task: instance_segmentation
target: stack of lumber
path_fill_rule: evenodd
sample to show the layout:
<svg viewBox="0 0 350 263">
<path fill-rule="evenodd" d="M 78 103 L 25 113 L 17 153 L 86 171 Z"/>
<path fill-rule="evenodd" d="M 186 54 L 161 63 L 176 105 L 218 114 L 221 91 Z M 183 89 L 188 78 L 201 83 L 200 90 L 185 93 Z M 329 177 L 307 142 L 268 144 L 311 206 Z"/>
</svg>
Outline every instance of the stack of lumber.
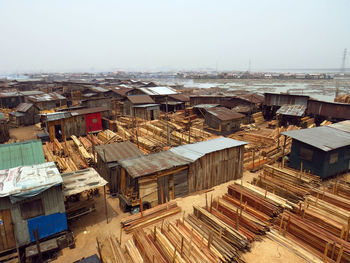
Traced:
<svg viewBox="0 0 350 263">
<path fill-rule="evenodd" d="M 79 139 L 74 135 L 71 136 L 71 137 L 77 148 L 81 156 L 86 162 L 87 163 L 91 163 L 93 159 L 93 155 L 87 151 L 87 150 L 83 145 Z"/>
<path fill-rule="evenodd" d="M 252 115 L 252 116 L 254 120 L 254 121 L 256 124 L 260 124 L 264 122 L 265 120 L 263 116 L 262 112 L 258 112 L 253 114 Z"/>
<path fill-rule="evenodd" d="M 125 246 L 125 250 L 123 250 L 120 244 L 117 240 L 115 236 L 111 235 L 104 237 L 100 238 L 96 238 L 97 245 L 97 249 L 100 256 L 102 262 L 106 262 L 131 263 L 140 263 L 144 262 L 141 256 L 132 241 L 130 239 Z"/>
<path fill-rule="evenodd" d="M 350 199 L 350 184 L 347 182 L 343 180 L 340 180 L 336 179 L 338 180 L 329 181 L 325 186 L 325 190 L 336 195 L 340 196 L 344 198 Z"/>
<path fill-rule="evenodd" d="M 334 102 L 346 103 L 350 103 L 350 95 L 344 94 L 345 95 L 340 95 L 334 99 Z"/>
<path fill-rule="evenodd" d="M 311 118 L 307 116 L 303 117 L 301 119 L 301 127 L 308 128 L 310 128 L 315 127 L 314 118 Z"/>
<path fill-rule="evenodd" d="M 337 206 L 348 211 L 350 211 L 350 200 L 341 196 L 325 191 L 325 189 L 321 190 L 322 189 L 310 189 L 310 193 L 315 197 L 317 197 L 317 195 L 320 199 L 329 203 Z"/>
<path fill-rule="evenodd" d="M 327 120 L 325 120 L 319 125 L 322 126 L 327 126 L 332 124 L 332 122 Z"/>
<path fill-rule="evenodd" d="M 101 132 L 99 132 L 97 136 L 100 141 L 104 144 L 108 144 L 116 142 L 122 142 L 123 140 L 123 138 L 119 135 L 108 129 Z"/>
<path fill-rule="evenodd" d="M 165 204 L 159 205 L 150 209 L 148 209 L 122 219 L 121 224 L 125 231 L 128 233 L 140 227 L 144 227 L 155 223 L 169 216 L 171 216 L 180 212 L 181 211 L 180 207 L 178 207 L 176 202 L 175 201 L 171 201 L 171 202 Z"/>
</svg>

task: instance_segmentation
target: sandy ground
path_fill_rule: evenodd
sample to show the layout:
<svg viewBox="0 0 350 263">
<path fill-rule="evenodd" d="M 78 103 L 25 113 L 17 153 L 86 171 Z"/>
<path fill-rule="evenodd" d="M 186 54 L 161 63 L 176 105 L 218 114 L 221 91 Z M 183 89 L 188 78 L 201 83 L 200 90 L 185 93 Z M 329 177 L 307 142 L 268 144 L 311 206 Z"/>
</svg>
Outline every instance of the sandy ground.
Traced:
<svg viewBox="0 0 350 263">
<path fill-rule="evenodd" d="M 39 128 L 34 125 L 30 125 L 32 126 L 22 126 L 17 128 L 13 128 L 9 130 L 10 134 L 10 138 L 17 141 L 23 141 L 35 139 L 37 138 L 37 134 L 41 132 L 42 132 Z"/>
<path fill-rule="evenodd" d="M 97 253 L 96 244 L 96 237 L 101 238 L 112 233 L 119 238 L 120 234 L 120 220 L 130 214 L 119 211 L 119 202 L 117 198 L 107 197 L 107 204 L 109 223 L 107 224 L 105 215 L 103 194 L 96 199 L 96 211 L 88 215 L 83 216 L 79 219 L 74 221 L 69 224 L 76 238 L 76 248 L 72 249 L 67 248 L 59 252 L 58 257 L 54 262 L 73 262 L 80 259 Z M 242 255 L 247 263 L 261 263 L 265 262 L 270 263 L 290 263 L 294 262 L 299 263 L 307 262 L 302 259 L 291 252 L 268 238 L 263 238 L 263 241 L 253 242 L 251 251 Z M 184 212 L 185 214 L 192 213 L 194 204 L 204 206 L 206 202 L 205 194 L 210 202 L 211 196 L 215 197 L 220 196 L 227 191 L 227 185 L 233 183 L 233 181 L 227 183 L 217 186 L 207 193 L 194 194 L 186 197 L 177 199 L 178 204 L 182 209 L 182 213 L 167 219 L 171 221 L 176 218 L 182 217 Z M 252 179 L 256 174 L 246 172 L 244 175 L 243 183 Z M 122 240 L 123 244 L 127 240 L 131 238 L 131 235 L 127 235 L 123 232 Z"/>
</svg>

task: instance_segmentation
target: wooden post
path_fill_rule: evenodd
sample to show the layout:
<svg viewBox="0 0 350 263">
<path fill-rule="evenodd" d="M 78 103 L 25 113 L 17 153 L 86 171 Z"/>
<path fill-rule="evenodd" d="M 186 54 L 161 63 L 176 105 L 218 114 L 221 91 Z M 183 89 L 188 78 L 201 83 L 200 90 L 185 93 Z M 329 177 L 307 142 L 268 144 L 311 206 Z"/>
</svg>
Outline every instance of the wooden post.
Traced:
<svg viewBox="0 0 350 263">
<path fill-rule="evenodd" d="M 329 243 L 327 243 L 325 247 L 323 258 L 323 261 L 326 262 L 328 261 L 326 261 L 327 259 L 328 250 L 329 246 Z"/>
<path fill-rule="evenodd" d="M 96 238 L 97 250 L 99 257 L 101 260 L 102 262 L 102 257 L 100 244 L 97 236 Z"/>
<path fill-rule="evenodd" d="M 341 245 L 340 252 L 339 250 L 338 256 L 336 262 L 336 263 L 340 263 L 343 253 L 343 245 Z"/>
<path fill-rule="evenodd" d="M 183 246 L 184 242 L 184 238 L 182 235 L 181 241 L 181 245 L 180 254 L 182 258 L 183 255 Z"/>
<path fill-rule="evenodd" d="M 104 186 L 104 201 L 105 209 L 105 213 L 107 224 L 109 223 L 108 220 L 108 213 L 107 208 L 106 193 L 106 186 Z"/>
<path fill-rule="evenodd" d="M 123 230 L 120 226 L 120 238 L 119 243 L 121 246 L 122 240 L 122 236 Z"/>
<path fill-rule="evenodd" d="M 156 226 L 154 226 L 154 241 L 156 241 Z"/>
<path fill-rule="evenodd" d="M 142 199 L 140 196 L 140 205 L 141 219 L 143 216 L 143 210 Z"/>
<path fill-rule="evenodd" d="M 38 233 L 38 231 L 37 227 L 34 231 L 33 229 L 33 233 L 35 238 L 37 250 L 39 259 L 39 262 L 43 262 L 43 259 L 40 247 L 39 237 Z"/>
</svg>

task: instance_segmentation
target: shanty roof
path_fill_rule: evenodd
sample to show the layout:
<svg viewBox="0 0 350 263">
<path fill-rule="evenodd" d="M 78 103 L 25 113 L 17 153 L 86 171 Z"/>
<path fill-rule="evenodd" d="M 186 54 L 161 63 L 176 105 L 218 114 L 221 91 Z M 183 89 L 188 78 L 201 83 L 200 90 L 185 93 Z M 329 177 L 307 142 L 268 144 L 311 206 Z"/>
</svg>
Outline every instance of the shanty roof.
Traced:
<svg viewBox="0 0 350 263">
<path fill-rule="evenodd" d="M 53 186 L 58 185 L 62 183 L 62 178 L 54 162 L 46 162 L 48 163 L 37 164 L 35 165 L 21 166 L 3 170 L 0 170 L 0 174 L 2 179 L 2 186 L 0 190 L 0 197 L 10 196 L 11 202 L 14 203 L 21 200 L 37 195 L 42 192 Z"/>
<path fill-rule="evenodd" d="M 142 156 L 143 154 L 134 144 L 128 141 L 125 142 L 115 143 L 97 146 L 95 147 L 96 151 L 102 159 L 103 161 L 108 163 L 111 162 L 116 162 L 120 160 L 138 156 Z"/>
<path fill-rule="evenodd" d="M 28 99 L 34 102 L 54 101 L 58 100 L 62 100 L 66 99 L 65 97 L 55 92 L 51 92 L 53 93 L 46 93 L 38 95 L 34 95 L 28 96 Z"/>
<path fill-rule="evenodd" d="M 146 95 L 131 95 L 126 97 L 134 104 L 153 104 L 155 103 L 153 99 L 150 96 Z"/>
<path fill-rule="evenodd" d="M 224 107 L 214 107 L 212 108 L 206 109 L 206 110 L 208 113 L 213 115 L 219 119 L 223 121 L 239 119 L 246 117 L 242 114 L 235 112 Z"/>
<path fill-rule="evenodd" d="M 4 113 L 0 112 L 0 120 L 6 120 L 6 117 Z"/>
<path fill-rule="evenodd" d="M 18 112 L 26 112 L 35 104 L 29 103 L 22 103 L 20 104 L 19 104 L 15 110 Z"/>
<path fill-rule="evenodd" d="M 30 91 L 21 91 L 20 93 L 24 95 L 24 96 L 39 95 L 44 94 L 44 92 L 42 91 L 37 90 L 34 90 Z"/>
<path fill-rule="evenodd" d="M 131 90 L 134 89 L 129 87 L 126 85 L 122 84 L 116 87 L 111 87 L 110 90 L 122 96 L 126 96 L 126 93 Z"/>
<path fill-rule="evenodd" d="M 329 151 L 346 146 L 350 146 L 350 133 L 340 130 L 326 126 L 318 127 L 306 129 L 298 130 L 293 130 L 281 133 L 285 135 L 309 145 L 310 145 L 324 151 Z"/>
<path fill-rule="evenodd" d="M 14 111 L 15 112 L 10 112 L 9 114 L 16 117 L 21 117 L 25 116 L 25 114 L 20 112 Z"/>
<path fill-rule="evenodd" d="M 195 108 L 204 109 L 213 108 L 219 106 L 219 104 L 199 104 L 192 107 Z"/>
<path fill-rule="evenodd" d="M 165 151 L 163 152 L 155 153 L 139 157 L 127 159 L 119 161 L 120 165 L 125 169 L 131 177 L 136 178 L 142 176 L 147 175 L 166 170 L 189 164 L 190 160 L 169 151 Z"/>
<path fill-rule="evenodd" d="M 53 113 L 42 114 L 46 117 L 47 122 L 48 121 L 52 121 L 56 120 L 63 119 L 71 117 L 71 113 L 69 112 L 55 112 Z"/>
<path fill-rule="evenodd" d="M 174 95 L 169 95 L 169 99 L 172 99 L 177 100 L 183 102 L 188 102 L 190 100 L 188 96 L 181 94 L 172 94 Z"/>
<path fill-rule="evenodd" d="M 73 116 L 89 114 L 94 113 L 108 111 L 110 110 L 106 107 L 95 107 L 93 108 L 89 108 L 77 110 L 71 111 L 71 115 Z"/>
<path fill-rule="evenodd" d="M 301 117 L 305 113 L 306 107 L 305 105 L 296 105 L 286 104 L 284 105 L 283 105 L 278 109 L 276 113 L 279 114 L 293 116 Z"/>
<path fill-rule="evenodd" d="M 6 169 L 19 166 L 28 165 L 32 165 L 39 164 L 45 162 L 45 160 L 42 146 L 42 142 L 39 140 L 30 140 L 32 141 L 18 142 L 20 143 L 4 144 L 0 145 L 0 169 Z"/>
<path fill-rule="evenodd" d="M 143 104 L 139 105 L 134 105 L 133 108 L 145 108 L 159 106 L 159 104 Z"/>
<path fill-rule="evenodd" d="M 178 93 L 175 89 L 168 87 L 142 87 L 137 89 L 144 91 L 143 92 L 146 94 L 154 96 L 159 95 L 173 95 Z"/>
<path fill-rule="evenodd" d="M 107 181 L 102 178 L 93 168 L 88 168 L 86 169 L 68 173 L 62 174 L 63 184 L 63 192 L 64 196 L 68 196 L 80 193 L 103 186 L 107 184 Z"/>
<path fill-rule="evenodd" d="M 105 93 L 103 92 L 108 92 L 109 90 L 102 87 L 95 86 L 91 86 L 90 88 L 89 86 L 89 89 L 95 92 L 100 92 Z"/>
<path fill-rule="evenodd" d="M 333 128 L 346 132 L 350 133 L 350 120 L 345 120 L 347 121 L 344 121 L 336 123 L 329 125 L 327 126 Z"/>
<path fill-rule="evenodd" d="M 219 137 L 213 139 L 192 144 L 189 144 L 176 147 L 170 149 L 169 152 L 170 151 L 180 156 L 182 156 L 193 161 L 194 161 L 200 158 L 206 154 L 226 149 L 245 145 L 248 143 L 246 142 L 240 141 L 224 137 Z"/>
<path fill-rule="evenodd" d="M 264 95 L 262 95 L 255 93 L 251 93 L 249 94 L 245 94 L 234 96 L 237 98 L 250 102 L 254 104 L 263 103 L 264 101 Z"/>
</svg>

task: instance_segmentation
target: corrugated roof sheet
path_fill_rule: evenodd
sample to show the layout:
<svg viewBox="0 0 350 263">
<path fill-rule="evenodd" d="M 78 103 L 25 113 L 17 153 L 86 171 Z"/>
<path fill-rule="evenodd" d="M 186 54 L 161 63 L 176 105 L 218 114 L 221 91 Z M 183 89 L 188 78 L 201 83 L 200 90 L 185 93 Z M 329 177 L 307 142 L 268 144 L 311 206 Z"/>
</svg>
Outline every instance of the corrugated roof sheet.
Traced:
<svg viewBox="0 0 350 263">
<path fill-rule="evenodd" d="M 239 119 L 246 117 L 242 114 L 235 112 L 224 107 L 214 107 L 212 108 L 206 109 L 207 112 L 213 115 L 219 119 L 223 121 Z"/>
<path fill-rule="evenodd" d="M 189 144 L 176 147 L 170 149 L 169 151 L 184 157 L 191 160 L 192 161 L 194 161 L 198 159 L 206 154 L 226 149 L 245 145 L 247 144 L 247 142 L 235 140 L 230 138 L 223 137 L 219 137 L 213 139 L 192 144 Z"/>
<path fill-rule="evenodd" d="M 139 105 L 133 105 L 133 108 L 145 108 L 159 106 L 159 104 L 143 104 Z"/>
<path fill-rule="evenodd" d="M 174 95 L 178 93 L 175 89 L 168 87 L 142 87 L 144 88 L 139 88 L 144 91 L 147 90 L 149 95 Z"/>
<path fill-rule="evenodd" d="M 126 97 L 134 104 L 154 104 L 155 102 L 150 96 L 146 95 L 131 95 Z"/>
<path fill-rule="evenodd" d="M 6 169 L 15 167 L 19 166 L 30 165 L 40 164 L 45 162 L 45 160 L 42 146 L 42 142 L 39 140 L 30 140 L 32 141 L 19 142 L 21 143 L 4 144 L 0 145 L 0 169 Z"/>
<path fill-rule="evenodd" d="M 53 93 L 46 93 L 39 95 L 34 95 L 28 96 L 28 99 L 34 102 L 40 102 L 49 101 L 62 100 L 66 99 L 65 97 L 55 92 L 51 92 Z"/>
<path fill-rule="evenodd" d="M 347 121 L 344 121 L 336 123 L 329 125 L 327 126 L 333 128 L 346 132 L 350 133 L 350 120 L 345 120 Z"/>
<path fill-rule="evenodd" d="M 169 98 L 183 102 L 189 102 L 190 100 L 188 96 L 181 94 L 172 94 L 174 95 L 169 95 Z"/>
<path fill-rule="evenodd" d="M 100 92 L 105 93 L 103 92 L 108 92 L 109 90 L 102 87 L 95 86 L 91 86 L 90 88 L 89 86 L 89 89 L 95 92 Z"/>
<path fill-rule="evenodd" d="M 6 115 L 5 117 L 4 113 L 0 112 L 0 120 L 6 120 Z"/>
<path fill-rule="evenodd" d="M 110 90 L 122 96 L 125 96 L 127 92 L 133 89 L 134 88 L 127 87 L 126 85 L 122 84 L 122 85 L 115 87 L 111 87 Z"/>
<path fill-rule="evenodd" d="M 77 110 L 71 111 L 71 115 L 74 116 L 78 115 L 82 115 L 94 113 L 108 111 L 110 110 L 106 107 L 95 107 L 93 108 L 89 108 Z"/>
<path fill-rule="evenodd" d="M 19 104 L 15 110 L 18 112 L 26 112 L 35 104 L 29 103 L 22 103 L 20 104 Z"/>
<path fill-rule="evenodd" d="M 278 109 L 276 113 L 279 114 L 293 116 L 301 117 L 305 113 L 306 109 L 306 106 L 304 105 L 293 105 L 285 104 Z"/>
<path fill-rule="evenodd" d="M 213 108 L 219 106 L 219 104 L 199 104 L 192 107 L 195 108 L 206 109 Z"/>
<path fill-rule="evenodd" d="M 96 151 L 104 161 L 108 163 L 111 162 L 116 162 L 123 159 L 127 159 L 133 157 L 142 156 L 143 154 L 134 144 L 128 141 L 125 142 L 115 143 L 97 146 L 95 147 Z M 105 159 L 106 156 L 106 161 Z"/>
<path fill-rule="evenodd" d="M 70 112 L 56 112 L 52 113 L 48 113 L 43 116 L 45 116 L 47 121 L 52 121 L 62 119 L 68 118 L 72 116 Z"/>
<path fill-rule="evenodd" d="M 93 168 L 88 168 L 86 169 L 77 171 L 63 174 L 61 175 L 63 180 L 63 192 L 64 196 L 69 196 L 75 194 L 81 193 L 85 191 L 101 187 L 107 184 L 107 181 L 102 178 Z"/>
<path fill-rule="evenodd" d="M 62 184 L 62 178 L 54 162 L 47 162 L 47 163 L 25 166 L 21 166 L 3 170 L 0 170 L 0 174 L 3 179 L 2 184 L 0 191 L 0 197 L 10 196 L 13 203 L 24 198 L 28 198 L 36 195 L 55 185 Z"/>
<path fill-rule="evenodd" d="M 9 114 L 16 117 L 21 117 L 25 116 L 25 114 L 20 112 L 14 111 L 15 112 L 10 112 Z"/>
<path fill-rule="evenodd" d="M 44 92 L 42 91 L 37 90 L 34 90 L 30 91 L 21 91 L 20 93 L 24 95 L 24 96 L 39 95 L 44 94 Z"/>
<path fill-rule="evenodd" d="M 169 151 L 165 151 L 163 152 L 155 153 L 144 156 L 128 159 L 123 160 L 119 161 L 120 165 L 125 169 L 131 177 L 136 178 L 142 176 L 147 175 L 166 170 L 180 166 L 186 165 L 190 163 L 190 160 L 184 157 L 178 155 Z"/>
<path fill-rule="evenodd" d="M 250 94 L 245 94 L 234 96 L 237 98 L 250 102 L 256 104 L 265 102 L 264 101 L 264 97 L 265 99 L 264 95 L 262 95 L 255 93 L 248 93 Z"/>
<path fill-rule="evenodd" d="M 324 127 L 320 127 L 298 130 L 294 130 L 281 133 L 285 135 L 302 142 L 322 150 L 325 151 L 329 151 L 346 146 L 350 146 L 350 133 L 340 130 L 326 126 L 322 126 Z"/>
</svg>

